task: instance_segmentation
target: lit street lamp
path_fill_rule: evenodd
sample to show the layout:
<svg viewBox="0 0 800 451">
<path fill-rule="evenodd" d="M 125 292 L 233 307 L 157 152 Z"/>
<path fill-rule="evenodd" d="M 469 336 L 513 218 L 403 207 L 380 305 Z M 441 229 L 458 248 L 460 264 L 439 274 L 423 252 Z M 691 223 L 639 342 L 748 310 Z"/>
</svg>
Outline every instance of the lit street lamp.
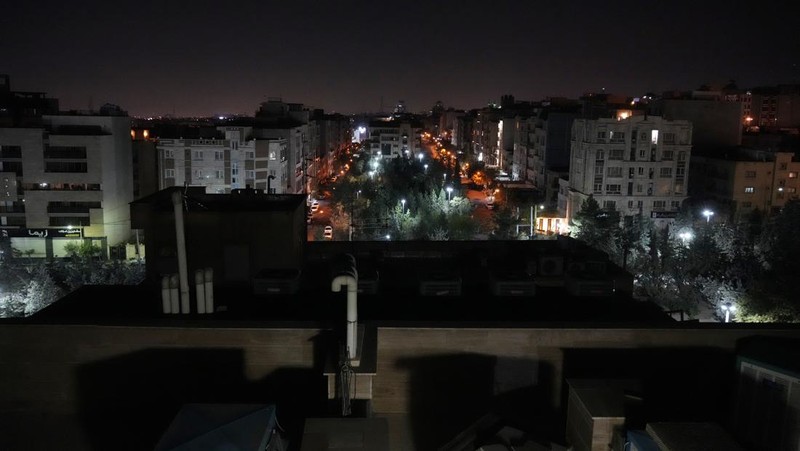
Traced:
<svg viewBox="0 0 800 451">
<path fill-rule="evenodd" d="M 691 240 L 693 238 L 693 234 L 690 232 L 686 231 L 679 233 L 679 236 L 682 240 L 684 246 L 686 246 L 687 242 Z"/>
<path fill-rule="evenodd" d="M 702 213 L 706 218 L 708 223 L 710 222 L 710 218 L 714 215 L 714 212 L 710 210 L 707 209 L 702 212 Z"/>
<path fill-rule="evenodd" d="M 427 172 L 428 166 L 428 164 L 424 164 L 424 168 L 425 172 Z"/>
<path fill-rule="evenodd" d="M 731 322 L 730 321 L 730 317 L 731 313 L 735 313 L 736 309 L 735 305 L 729 302 L 727 302 L 721 305 L 721 309 L 725 312 L 725 323 Z"/>
<path fill-rule="evenodd" d="M 401 199 L 402 209 L 403 214 L 405 214 L 405 205 L 406 201 L 405 199 Z"/>
<path fill-rule="evenodd" d="M 453 190 L 454 189 L 450 186 L 449 185 L 446 189 L 446 190 L 448 194 L 448 201 L 452 200 L 451 199 L 451 194 Z"/>
</svg>

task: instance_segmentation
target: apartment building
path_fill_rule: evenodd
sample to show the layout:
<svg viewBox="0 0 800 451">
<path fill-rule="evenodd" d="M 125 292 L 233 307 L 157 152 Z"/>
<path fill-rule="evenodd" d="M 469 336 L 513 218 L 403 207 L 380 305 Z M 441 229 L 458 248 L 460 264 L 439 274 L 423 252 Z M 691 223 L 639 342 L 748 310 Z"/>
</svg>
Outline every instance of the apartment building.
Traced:
<svg viewBox="0 0 800 451">
<path fill-rule="evenodd" d="M 253 139 L 253 127 L 245 126 L 219 126 L 217 138 L 188 139 L 176 138 L 160 138 L 157 143 L 160 189 L 176 186 L 204 186 L 207 193 L 229 193 L 233 190 L 249 187 L 267 190 L 272 193 L 285 193 L 288 185 L 287 142 L 283 138 L 267 139 Z"/>
<path fill-rule="evenodd" d="M 125 242 L 131 235 L 128 204 L 133 198 L 130 118 L 116 106 L 106 105 L 97 113 L 76 113 L 41 116 L 39 126 L 0 128 L 0 227 L 3 236 L 11 238 L 13 247 L 37 257 L 65 256 L 63 246 L 71 239 L 91 239 L 103 249 Z"/>
<path fill-rule="evenodd" d="M 617 210 L 624 216 L 642 214 L 652 218 L 660 225 L 664 225 L 674 218 L 682 202 L 687 196 L 687 174 L 691 153 L 692 125 L 687 121 L 676 120 L 672 121 L 652 116 L 632 116 L 625 118 L 575 119 L 571 131 L 571 149 L 569 181 L 569 193 L 560 195 L 569 197 L 564 201 L 559 200 L 559 205 L 564 205 L 566 211 L 559 212 L 571 220 L 585 199 L 592 195 L 602 207 Z"/>
<path fill-rule="evenodd" d="M 369 123 L 369 147 L 371 155 L 386 158 L 394 158 L 401 157 L 412 158 L 421 150 L 420 137 L 421 128 L 420 125 L 408 120 L 374 120 Z"/>
<path fill-rule="evenodd" d="M 793 161 L 794 154 L 790 152 L 774 152 L 745 148 L 733 148 L 715 156 L 696 155 L 692 157 L 692 168 L 690 172 L 693 193 L 699 196 L 712 198 L 730 206 L 733 220 L 743 220 L 756 209 L 768 214 L 779 211 L 787 201 L 798 198 L 800 162 Z"/>
</svg>

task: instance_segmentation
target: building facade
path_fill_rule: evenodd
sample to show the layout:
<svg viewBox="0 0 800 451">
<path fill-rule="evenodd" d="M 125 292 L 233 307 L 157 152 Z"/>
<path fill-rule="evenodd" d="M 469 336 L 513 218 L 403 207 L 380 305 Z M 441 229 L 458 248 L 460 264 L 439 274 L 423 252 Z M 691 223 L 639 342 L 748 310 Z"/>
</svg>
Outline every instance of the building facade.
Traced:
<svg viewBox="0 0 800 451">
<path fill-rule="evenodd" d="M 618 210 L 624 217 L 640 214 L 653 218 L 657 224 L 663 225 L 674 218 L 681 204 L 687 197 L 687 177 L 691 151 L 692 125 L 687 121 L 671 121 L 651 116 L 634 116 L 623 119 L 576 119 L 571 130 L 571 155 L 569 173 L 569 191 L 565 202 L 558 201 L 560 205 L 567 205 L 565 211 L 560 212 L 571 220 L 585 199 L 592 195 L 602 208 Z"/>
<path fill-rule="evenodd" d="M 159 167 L 159 188 L 163 189 L 175 186 L 205 186 L 206 192 L 222 194 L 237 189 L 252 187 L 279 194 L 286 192 L 288 185 L 287 143 L 285 139 L 253 139 L 253 127 L 231 126 L 221 126 L 219 138 L 183 139 L 160 138 L 157 143 Z"/>
<path fill-rule="evenodd" d="M 773 152 L 743 148 L 730 149 L 720 156 L 692 156 L 691 177 L 693 194 L 714 199 L 730 206 L 734 221 L 742 220 L 756 210 L 769 214 L 779 211 L 789 200 L 798 199 L 800 162 L 793 161 L 794 154 L 790 152 Z"/>
<path fill-rule="evenodd" d="M 66 114 L 41 116 L 41 126 L 22 128 L 0 128 L 0 227 L 4 236 L 12 237 L 12 247 L 39 257 L 66 256 L 63 246 L 68 240 L 53 240 L 49 238 L 93 238 L 103 249 L 123 243 L 131 237 L 128 203 L 133 200 L 130 118 L 121 110 L 110 108 L 100 114 Z"/>
</svg>

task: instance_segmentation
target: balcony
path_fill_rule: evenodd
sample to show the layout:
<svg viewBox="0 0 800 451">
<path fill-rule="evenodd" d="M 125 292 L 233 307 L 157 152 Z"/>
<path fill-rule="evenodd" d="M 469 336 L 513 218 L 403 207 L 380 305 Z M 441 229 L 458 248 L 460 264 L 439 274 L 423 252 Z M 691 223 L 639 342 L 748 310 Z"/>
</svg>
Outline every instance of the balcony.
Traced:
<svg viewBox="0 0 800 451">
<path fill-rule="evenodd" d="M 24 204 L 19 206 L 0 206 L 0 213 L 25 213 L 25 208 Z"/>
</svg>

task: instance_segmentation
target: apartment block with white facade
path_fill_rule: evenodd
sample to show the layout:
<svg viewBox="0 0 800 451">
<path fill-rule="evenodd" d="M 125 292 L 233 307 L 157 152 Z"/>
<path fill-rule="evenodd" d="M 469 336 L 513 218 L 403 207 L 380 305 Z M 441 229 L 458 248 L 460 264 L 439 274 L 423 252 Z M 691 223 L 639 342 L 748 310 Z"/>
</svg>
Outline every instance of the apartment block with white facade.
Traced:
<svg viewBox="0 0 800 451">
<path fill-rule="evenodd" d="M 22 251 L 32 251 L 33 256 L 45 257 L 64 256 L 63 245 L 68 241 L 61 238 L 94 238 L 95 244 L 105 249 L 122 243 L 129 239 L 131 234 L 128 203 L 133 200 L 130 118 L 118 109 L 101 114 L 65 114 L 42 116 L 40 126 L 0 128 L 0 227 L 3 236 L 12 237 L 12 246 Z"/>
<path fill-rule="evenodd" d="M 159 188 L 164 189 L 173 186 L 205 186 L 208 193 L 229 193 L 233 190 L 249 187 L 267 190 L 268 185 L 272 193 L 284 193 L 288 184 L 286 140 L 281 138 L 271 139 L 253 139 L 253 127 L 233 126 L 221 126 L 216 129 L 221 133 L 219 138 L 183 139 L 162 138 L 157 142 L 160 176 Z"/>
<path fill-rule="evenodd" d="M 561 212 L 571 220 L 580 208 L 583 201 L 591 195 L 604 208 L 615 208 L 624 216 L 640 214 L 653 218 L 658 225 L 664 225 L 673 220 L 687 194 L 688 167 L 691 153 L 692 125 L 686 120 L 668 120 L 654 116 L 632 116 L 627 118 L 576 119 L 572 125 L 568 200 L 558 202 L 566 207 L 567 211 Z"/>
</svg>

